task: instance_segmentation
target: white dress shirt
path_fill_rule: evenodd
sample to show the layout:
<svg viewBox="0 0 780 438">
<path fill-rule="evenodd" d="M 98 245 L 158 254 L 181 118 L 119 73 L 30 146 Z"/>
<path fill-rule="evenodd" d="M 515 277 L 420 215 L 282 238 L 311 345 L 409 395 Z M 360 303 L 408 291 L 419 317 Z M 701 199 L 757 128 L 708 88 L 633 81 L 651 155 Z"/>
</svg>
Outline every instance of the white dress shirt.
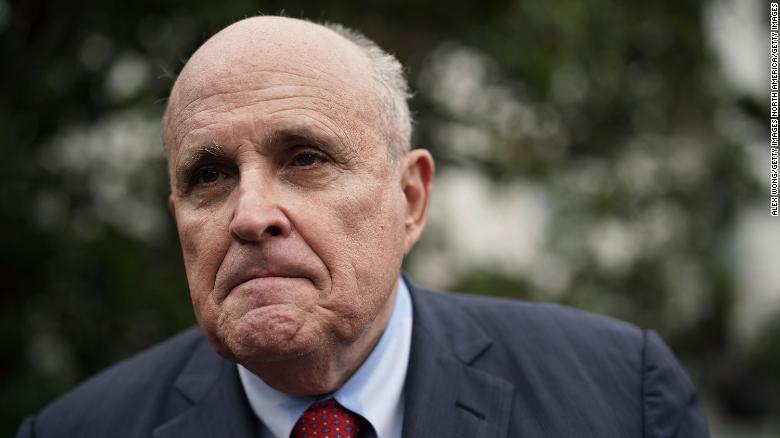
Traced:
<svg viewBox="0 0 780 438">
<path fill-rule="evenodd" d="M 391 317 L 379 341 L 367 359 L 341 388 L 331 395 L 323 396 L 322 399 L 335 398 L 342 406 L 363 417 L 373 426 L 378 438 L 401 438 L 404 410 L 403 388 L 406 376 L 411 343 L 412 323 L 412 304 L 409 291 L 403 279 L 399 277 L 396 297 Z M 299 396 L 293 396 L 277 391 L 239 364 L 238 369 L 241 382 L 253 410 L 262 423 L 261 438 L 288 438 L 295 424 L 303 413 L 318 398 Z"/>
</svg>

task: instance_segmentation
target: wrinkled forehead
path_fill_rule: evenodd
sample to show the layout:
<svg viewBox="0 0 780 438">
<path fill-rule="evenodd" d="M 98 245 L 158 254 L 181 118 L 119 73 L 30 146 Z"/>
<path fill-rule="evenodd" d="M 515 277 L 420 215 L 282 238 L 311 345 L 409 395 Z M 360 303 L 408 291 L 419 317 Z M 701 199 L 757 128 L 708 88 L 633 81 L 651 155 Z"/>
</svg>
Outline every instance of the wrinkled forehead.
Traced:
<svg viewBox="0 0 780 438">
<path fill-rule="evenodd" d="M 173 146 L 177 120 L 188 117 L 190 111 L 204 111 L 198 105 L 214 94 L 241 99 L 242 92 L 285 86 L 295 87 L 304 96 L 308 87 L 320 94 L 326 93 L 363 114 L 379 107 L 380 100 L 374 80 L 374 70 L 367 55 L 353 43 L 325 27 L 305 21 L 281 17 L 254 17 L 234 24 L 219 32 L 200 47 L 188 61 L 175 83 L 170 95 L 165 128 L 166 144 Z M 242 102 L 233 102 L 239 107 Z"/>
</svg>

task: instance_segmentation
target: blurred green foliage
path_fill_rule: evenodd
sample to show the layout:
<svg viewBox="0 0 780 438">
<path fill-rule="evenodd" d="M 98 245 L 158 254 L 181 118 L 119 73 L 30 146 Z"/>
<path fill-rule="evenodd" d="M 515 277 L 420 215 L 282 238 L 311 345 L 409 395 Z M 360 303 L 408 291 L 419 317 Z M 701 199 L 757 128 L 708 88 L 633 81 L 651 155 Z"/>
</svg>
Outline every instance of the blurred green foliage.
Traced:
<svg viewBox="0 0 780 438">
<path fill-rule="evenodd" d="M 190 54 L 210 35 L 231 22 L 260 12 L 338 22 L 361 30 L 400 58 L 417 93 L 411 104 L 417 120 L 414 143 L 432 149 L 441 170 L 470 170 L 484 176 L 493 187 L 528 185 L 543 188 L 547 234 L 541 246 L 563 270 L 540 279 L 534 266 L 514 270 L 464 255 L 464 266 L 450 267 L 448 287 L 460 290 L 558 302 L 617 316 L 660 331 L 681 356 L 707 399 L 709 409 L 737 422 L 756 423 L 780 416 L 780 326 L 774 318 L 747 344 L 734 337 L 734 309 L 741 297 L 730 240 L 743 209 L 764 201 L 763 187 L 751 173 L 745 137 L 728 133 L 735 123 L 751 133 L 764 124 L 765 102 L 724 87 L 703 25 L 708 2 L 576 1 L 513 0 L 430 2 L 371 0 L 358 3 L 303 1 L 145 1 L 131 2 L 0 0 L 0 138 L 5 166 L 0 176 L 0 250 L 3 293 L 0 365 L 0 435 L 11 435 L 22 419 L 96 371 L 194 323 L 175 231 L 165 212 L 167 189 L 158 124 L 172 79 Z M 418 251 L 406 262 L 418 281 L 426 285 L 426 262 L 453 252 L 446 220 L 432 223 Z M 615 235 L 637 247 L 615 256 L 590 241 Z M 488 141 L 482 150 L 456 149 L 451 141 L 462 131 Z M 687 305 L 684 279 L 693 276 L 698 291 Z M 128 143 L 144 153 L 123 151 Z"/>
</svg>

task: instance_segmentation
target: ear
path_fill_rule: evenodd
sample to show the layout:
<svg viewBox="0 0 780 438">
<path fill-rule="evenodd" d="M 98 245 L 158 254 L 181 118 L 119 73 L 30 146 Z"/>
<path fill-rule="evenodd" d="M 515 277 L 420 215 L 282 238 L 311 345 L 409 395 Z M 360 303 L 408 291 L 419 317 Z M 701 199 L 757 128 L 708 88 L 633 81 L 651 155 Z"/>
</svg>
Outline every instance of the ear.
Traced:
<svg viewBox="0 0 780 438">
<path fill-rule="evenodd" d="M 431 188 L 435 167 L 432 155 L 426 149 L 413 149 L 404 158 L 401 183 L 406 202 L 405 231 L 404 253 L 408 254 L 419 238 L 426 224 L 428 209 L 431 193 Z"/>
<path fill-rule="evenodd" d="M 176 214 L 175 211 L 176 207 L 175 206 L 173 197 L 173 193 L 170 193 L 168 197 L 168 203 L 167 201 L 169 213 L 174 220 L 175 222 L 176 218 Z"/>
</svg>

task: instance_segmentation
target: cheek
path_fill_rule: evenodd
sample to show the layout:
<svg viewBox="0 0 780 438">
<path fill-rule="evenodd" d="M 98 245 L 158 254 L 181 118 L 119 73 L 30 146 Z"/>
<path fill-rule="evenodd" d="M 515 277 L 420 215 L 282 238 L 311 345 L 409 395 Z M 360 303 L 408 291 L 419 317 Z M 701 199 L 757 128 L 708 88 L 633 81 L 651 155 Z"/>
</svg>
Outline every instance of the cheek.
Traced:
<svg viewBox="0 0 780 438">
<path fill-rule="evenodd" d="M 355 197 L 350 213 L 343 215 L 342 219 L 355 239 L 355 246 L 361 255 L 382 255 L 385 259 L 396 253 L 396 249 L 403 247 L 403 225 L 404 207 L 400 190 L 394 190 L 379 183 L 374 189 L 366 188 L 360 197 Z"/>
<path fill-rule="evenodd" d="M 316 234 L 320 239 L 310 238 L 310 245 L 316 251 L 328 268 L 332 277 L 333 289 L 328 305 L 347 313 L 359 312 L 370 316 L 372 312 L 366 312 L 366 307 L 376 307 L 392 289 L 399 271 L 403 254 L 403 208 L 396 193 L 381 184 L 356 186 L 341 196 L 329 198 L 327 206 L 320 209 L 321 213 L 312 224 L 318 230 Z"/>
<path fill-rule="evenodd" d="M 177 215 L 177 227 L 182 248 L 186 273 L 193 302 L 197 313 L 204 301 L 213 290 L 217 271 L 230 244 L 229 234 L 226 226 L 221 219 L 222 215 L 214 211 L 206 213 L 186 212 Z"/>
</svg>

